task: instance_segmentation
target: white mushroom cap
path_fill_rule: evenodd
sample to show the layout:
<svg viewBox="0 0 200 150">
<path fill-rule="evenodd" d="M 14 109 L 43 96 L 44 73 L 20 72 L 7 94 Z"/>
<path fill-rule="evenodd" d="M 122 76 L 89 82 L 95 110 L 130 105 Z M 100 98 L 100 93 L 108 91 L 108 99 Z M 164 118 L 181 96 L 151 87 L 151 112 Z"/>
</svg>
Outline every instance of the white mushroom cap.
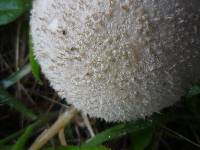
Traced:
<svg viewBox="0 0 200 150">
<path fill-rule="evenodd" d="M 31 30 L 36 57 L 41 65 L 42 71 L 50 81 L 51 85 L 58 93 L 63 98 L 80 110 L 93 117 L 103 118 L 107 121 L 127 121 L 151 115 L 154 112 L 158 112 L 163 108 L 171 105 L 178 101 L 184 93 L 184 91 L 200 78 L 200 0 L 34 0 L 31 21 Z"/>
</svg>

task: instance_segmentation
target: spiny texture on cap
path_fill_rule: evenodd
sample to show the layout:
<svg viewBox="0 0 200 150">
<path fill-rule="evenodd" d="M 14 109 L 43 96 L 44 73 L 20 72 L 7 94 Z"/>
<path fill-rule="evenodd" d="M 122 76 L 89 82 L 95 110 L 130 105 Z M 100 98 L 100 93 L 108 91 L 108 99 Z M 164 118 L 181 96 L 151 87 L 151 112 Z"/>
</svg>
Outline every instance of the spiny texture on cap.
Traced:
<svg viewBox="0 0 200 150">
<path fill-rule="evenodd" d="M 163 108 L 171 105 L 176 102 L 189 86 L 200 78 L 200 0 L 34 0 L 31 21 L 31 29 L 36 57 L 41 65 L 43 72 L 50 81 L 53 88 L 58 92 L 60 96 L 79 109 L 93 117 L 103 118 L 108 121 L 127 121 L 151 115 L 154 112 L 158 112 Z"/>
</svg>

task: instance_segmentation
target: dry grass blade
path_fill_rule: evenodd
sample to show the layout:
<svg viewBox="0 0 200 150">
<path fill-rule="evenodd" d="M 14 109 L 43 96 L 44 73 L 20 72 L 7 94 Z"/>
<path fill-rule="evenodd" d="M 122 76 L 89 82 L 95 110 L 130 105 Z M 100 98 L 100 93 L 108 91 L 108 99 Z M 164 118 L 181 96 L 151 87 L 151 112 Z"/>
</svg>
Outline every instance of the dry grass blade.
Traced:
<svg viewBox="0 0 200 150">
<path fill-rule="evenodd" d="M 43 132 L 36 140 L 29 149 L 30 150 L 37 150 L 39 149 L 44 145 L 53 137 L 60 131 L 60 129 L 64 128 L 67 124 L 69 124 L 74 117 L 77 113 L 77 111 L 73 106 L 71 109 L 63 113 L 53 125 L 48 129 Z"/>
</svg>

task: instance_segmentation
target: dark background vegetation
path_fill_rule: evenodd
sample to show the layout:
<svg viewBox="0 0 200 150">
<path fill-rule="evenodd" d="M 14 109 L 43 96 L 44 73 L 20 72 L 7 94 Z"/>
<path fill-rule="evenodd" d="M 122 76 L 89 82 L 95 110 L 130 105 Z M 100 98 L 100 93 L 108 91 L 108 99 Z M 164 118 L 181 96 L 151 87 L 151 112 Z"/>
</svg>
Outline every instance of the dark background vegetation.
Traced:
<svg viewBox="0 0 200 150">
<path fill-rule="evenodd" d="M 50 86 L 48 82 L 40 72 L 39 66 L 34 58 L 29 30 L 29 20 L 31 5 L 31 0 L 0 0 L 0 150 L 27 150 L 33 142 L 46 128 L 50 127 L 59 115 L 69 107 L 65 101 L 59 98 Z M 89 118 L 89 123 L 95 134 L 94 138 L 91 136 L 83 116 L 79 114 L 73 119 L 69 125 L 65 127 L 64 133 L 68 146 L 61 146 L 59 138 L 56 136 L 42 149 L 51 150 L 55 149 L 62 150 L 106 150 L 110 149 L 115 150 L 187 150 L 200 150 L 200 87 L 198 83 L 191 88 L 187 90 L 179 103 L 172 107 L 164 110 L 160 113 L 154 114 L 151 117 L 127 123 L 107 123 L 101 120 Z"/>
</svg>

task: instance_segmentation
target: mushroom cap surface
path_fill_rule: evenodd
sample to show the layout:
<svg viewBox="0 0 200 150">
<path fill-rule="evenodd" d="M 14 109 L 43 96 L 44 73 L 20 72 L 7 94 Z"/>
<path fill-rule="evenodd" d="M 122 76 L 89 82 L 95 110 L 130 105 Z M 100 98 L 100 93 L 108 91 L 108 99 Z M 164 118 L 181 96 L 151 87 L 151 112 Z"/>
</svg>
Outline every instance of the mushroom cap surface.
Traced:
<svg viewBox="0 0 200 150">
<path fill-rule="evenodd" d="M 66 99 L 68 103 L 72 104 L 77 108 L 92 117 L 104 118 L 107 121 L 127 121 L 145 117 L 149 115 L 173 104 L 180 99 L 186 89 L 199 80 L 200 76 L 200 0 L 34 0 L 30 24 L 33 41 L 35 55 L 41 66 L 43 72 L 50 82 L 51 86 L 56 90 L 61 97 Z"/>
</svg>

